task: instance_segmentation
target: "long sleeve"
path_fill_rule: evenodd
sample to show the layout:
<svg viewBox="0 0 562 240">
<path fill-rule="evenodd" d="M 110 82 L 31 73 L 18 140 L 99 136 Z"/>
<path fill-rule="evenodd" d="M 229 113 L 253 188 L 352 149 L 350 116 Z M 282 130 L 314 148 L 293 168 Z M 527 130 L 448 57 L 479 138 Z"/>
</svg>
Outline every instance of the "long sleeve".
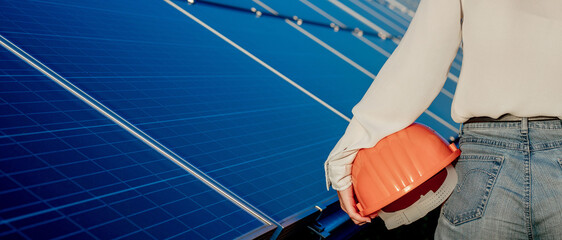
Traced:
<svg viewBox="0 0 562 240">
<path fill-rule="evenodd" d="M 330 154 L 325 164 L 327 187 L 331 186 L 336 190 L 343 190 L 351 186 L 351 165 L 359 149 L 372 147 L 382 138 L 406 127 L 415 121 L 429 106 L 445 83 L 450 66 L 457 52 L 461 39 L 461 21 L 462 13 L 460 0 L 421 0 L 419 7 L 408 29 L 399 45 L 384 65 L 363 98 L 352 110 L 353 117 L 344 134 Z"/>
</svg>

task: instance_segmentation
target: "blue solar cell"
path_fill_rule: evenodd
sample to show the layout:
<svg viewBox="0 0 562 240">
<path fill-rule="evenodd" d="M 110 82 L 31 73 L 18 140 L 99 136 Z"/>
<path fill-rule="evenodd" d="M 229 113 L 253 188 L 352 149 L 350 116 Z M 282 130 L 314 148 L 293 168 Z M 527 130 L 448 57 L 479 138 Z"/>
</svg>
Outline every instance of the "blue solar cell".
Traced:
<svg viewBox="0 0 562 240">
<path fill-rule="evenodd" d="M 376 75 L 381 67 L 385 62 L 387 58 L 386 55 L 392 52 L 397 45 L 389 40 L 383 40 L 376 37 L 369 37 L 368 40 L 382 49 L 382 52 L 375 49 L 366 44 L 348 32 L 339 32 L 327 31 L 323 28 L 312 26 L 305 26 L 304 28 L 315 36 L 322 40 L 348 57 L 372 73 Z M 369 78 L 369 82 L 373 81 Z"/>
<path fill-rule="evenodd" d="M 146 230 L 158 239 L 166 239 L 182 233 L 181 228 L 183 224 L 177 220 L 174 219 L 169 221 L 161 223 L 151 227 Z M 216 236 L 210 236 L 206 239 L 211 239 Z M 206 233 L 208 231 L 201 231 Z M 231 229 L 225 229 L 227 231 Z"/>
<path fill-rule="evenodd" d="M 353 105 L 358 102 L 365 89 L 371 84 L 371 78 L 294 28 L 281 19 L 266 17 L 255 18 L 252 14 L 231 11 L 202 4 L 189 6 L 183 5 L 185 9 L 230 39 L 243 47 L 300 85 L 348 116 Z M 321 39 L 328 42 L 335 41 L 340 43 L 339 47 L 344 46 L 343 42 L 349 40 L 348 45 L 343 48 L 356 52 L 364 45 L 365 54 L 360 56 L 347 56 L 356 62 L 357 58 L 366 59 L 370 56 L 374 62 L 381 58 L 380 53 L 370 48 L 347 32 L 334 33 L 331 29 L 304 25 L 301 27 L 307 30 L 311 29 L 333 35 L 335 40 Z M 212 17 L 221 15 L 225 18 Z M 236 19 L 236 21 L 229 21 L 229 19 Z"/>
<path fill-rule="evenodd" d="M 113 9 L 118 3 L 94 7 L 89 3 L 73 2 L 72 5 L 88 5 L 87 12 L 82 8 L 44 3 L 43 13 L 37 9 L 32 18 L 41 18 L 51 33 L 43 33 L 46 28 L 32 25 L 28 28 L 9 31 L 3 29 L 3 34 L 37 58 L 155 138 L 228 187 L 238 190 L 237 194 L 274 218 L 280 220 L 304 209 L 309 208 L 334 194 L 325 191 L 321 165 L 327 153 L 345 126 L 345 121 L 238 51 L 164 3 L 147 2 L 146 10 L 135 12 L 129 9 L 129 15 L 112 13 Z M 112 163 L 101 159 L 121 153 L 117 148 L 94 145 L 80 149 L 89 158 L 99 159 L 102 167 Z M 81 177 L 75 180 L 80 186 L 94 188 L 118 182 L 112 173 L 102 184 L 89 180 L 100 176 Z M 305 189 L 317 193 L 306 198 L 295 195 L 287 197 L 287 183 L 308 182 L 305 186 L 295 185 L 294 190 Z M 81 28 L 58 27 L 66 19 L 75 19 Z M 167 10 L 165 18 L 147 17 L 154 9 L 158 11 Z M 10 16 L 11 21 L 27 22 L 32 20 L 24 16 Z M 270 182 L 269 187 L 258 189 L 251 186 L 261 182 Z M 44 54 L 45 45 L 57 50 L 57 54 Z M 27 9 L 26 3 L 14 2 L 10 4 L 20 9 Z M 54 12 L 61 12 L 62 16 L 55 20 L 47 18 Z M 294 175 L 294 170 L 302 167 L 308 174 Z M 274 196 L 270 201 L 260 202 L 260 195 Z M 259 174 L 254 177 L 245 176 L 244 171 L 256 172 L 259 168 Z M 277 21 L 293 34 L 296 33 L 282 22 Z M 286 203 L 280 203 L 277 195 L 283 196 Z M 193 209 L 183 209 L 183 204 L 177 211 L 193 211 Z M 145 100 L 152 102 L 148 106 L 142 105 Z M 137 28 L 143 28 L 138 32 L 130 32 Z M 326 51 L 310 43 L 322 51 Z"/>
<path fill-rule="evenodd" d="M 116 211 L 111 208 L 107 206 L 99 206 L 80 213 L 72 216 L 71 218 L 72 220 L 85 228 L 89 228 L 95 226 L 121 218 L 121 217 Z M 159 221 L 163 221 L 169 218 L 168 217 L 159 219 Z M 147 220 L 152 218 L 144 217 L 142 218 Z M 159 218 L 154 218 L 157 219 Z"/>
<path fill-rule="evenodd" d="M 51 239 L 64 236 L 81 230 L 79 226 L 72 222 L 67 219 L 59 219 L 26 229 L 22 231 L 25 235 L 32 239 Z"/>
<path fill-rule="evenodd" d="M 7 87 L 0 90 L 0 104 L 14 110 L 6 114 L 26 117 L 29 121 L 10 124 L 3 119 L 0 125 L 0 151 L 16 149 L 16 154 L 3 154 L 0 160 L 0 238 L 15 239 L 21 238 L 34 239 L 71 238 L 77 239 L 112 238 L 128 236 L 155 238 L 172 235 L 190 234 L 202 237 L 210 234 L 196 229 L 205 223 L 180 221 L 211 205 L 230 207 L 216 208 L 220 211 L 204 212 L 228 227 L 229 235 L 237 237 L 259 227 L 263 224 L 153 150 L 58 86 L 46 77 L 27 71 L 30 67 L 10 53 L 2 49 L 0 53 L 3 65 L 0 71 L 0 82 Z M 47 109 L 49 116 L 62 115 L 67 116 L 58 123 L 41 122 Z M 26 101 L 7 101 L 5 97 L 17 94 Z M 79 120 L 68 114 L 63 105 L 70 105 Z M 214 197 L 204 199 L 192 197 L 203 193 Z M 108 154 L 113 164 L 101 164 Z M 56 100 L 43 99 L 44 93 L 54 96 Z M 236 214 L 237 219 L 224 217 Z M 184 188 L 186 184 L 197 188 Z M 125 145 L 134 147 L 120 148 Z M 20 71 L 17 75 L 11 74 Z"/>
<path fill-rule="evenodd" d="M 403 36 L 406 29 L 405 27 L 397 25 L 392 21 L 386 18 L 386 16 L 382 15 L 378 12 L 374 10 L 371 6 L 366 4 L 362 1 L 358 0 L 348 0 L 350 1 L 343 0 L 338 1 L 356 13 L 364 17 L 366 20 L 380 28 L 384 29 L 388 33 L 392 35 L 400 37 Z"/>
<path fill-rule="evenodd" d="M 129 234 L 134 233 L 140 230 L 139 228 L 132 223 L 128 221 L 123 219 L 119 219 L 119 220 L 107 222 L 102 225 L 98 227 L 94 227 L 89 230 L 96 238 L 103 239 L 114 239 L 118 237 L 126 236 Z M 146 234 L 151 236 L 148 233 Z"/>
<path fill-rule="evenodd" d="M 295 29 L 288 28 L 281 20 L 264 17 L 257 20 L 242 16 L 247 13 L 233 12 L 223 9 L 200 4 L 201 5 L 182 5 L 187 10 L 237 43 L 243 46 L 288 76 L 298 76 L 293 79 L 342 112 L 347 114 L 356 103 L 365 91 L 372 81 L 368 76 L 356 69 L 345 69 L 346 75 L 333 74 L 325 68 L 331 69 L 318 60 L 320 55 L 326 55 L 322 58 L 336 57 L 332 53 L 322 48 L 316 56 L 311 56 L 309 60 L 304 56 L 287 64 L 283 56 L 269 50 L 273 48 L 279 49 L 284 48 L 284 52 L 290 52 L 294 51 L 311 52 L 311 50 L 301 50 L 297 47 L 291 46 L 287 43 L 297 42 L 302 45 L 311 44 L 306 49 L 313 49 L 320 46 L 310 39 L 292 40 L 294 34 L 304 36 Z M 375 75 L 386 60 L 386 56 L 366 44 L 348 32 L 340 32 L 336 33 L 328 29 L 304 23 L 302 27 L 313 35 L 342 53 Z M 452 127 L 445 127 L 440 123 L 422 116 L 418 121 L 443 130 L 438 132 L 448 136 L 454 135 L 458 124 L 454 123 L 450 117 L 450 109 L 451 97 L 441 94 L 429 109 L 434 112 Z M 376 37 L 363 36 L 389 54 L 394 50 L 396 44 L 389 40 L 382 40 Z M 324 2 L 321 8 L 336 18 L 343 18 L 352 16 L 330 3 Z M 444 87 L 446 91 L 453 93 L 457 83 L 449 79 Z M 282 30 L 283 38 L 279 37 L 267 31 L 273 26 L 278 30 L 274 33 L 280 35 L 279 30 Z M 348 63 L 331 59 L 330 62 L 339 62 L 337 68 L 348 67 Z M 307 70 L 316 71 L 312 74 L 304 72 L 298 65 L 307 66 Z M 272 6 L 283 6 L 286 4 L 274 4 L 274 1 L 262 1 Z M 224 18 L 216 18 L 217 15 L 227 15 L 232 17 Z M 275 43 L 275 46 L 268 46 L 268 43 Z M 337 77 L 333 82 L 328 79 Z M 255 31 L 252 35 L 248 29 Z M 229 21 L 235 18 L 239 21 Z M 315 66 L 323 69 L 316 70 Z M 314 61 L 314 65 L 308 64 Z M 284 10 L 290 11 L 289 7 Z M 241 2 L 252 2 L 249 0 Z M 355 73 L 359 75 L 350 74 Z"/>
<path fill-rule="evenodd" d="M 5 192 L 9 190 L 11 190 L 19 188 L 19 187 L 15 182 L 8 178 L 3 176 L 0 176 L 0 182 L 2 182 L 2 185 L 0 185 L 0 192 Z M 2 168 L 1 166 L 0 168 Z"/>
<path fill-rule="evenodd" d="M 344 24 L 349 27 L 356 28 L 366 31 L 374 31 L 370 27 L 356 18 L 346 12 L 334 4 L 328 1 L 318 0 L 306 0 L 311 3 Z M 345 4 L 346 6 L 351 7 L 351 3 L 347 1 L 338 1 Z M 400 34 L 396 36 L 401 36 Z M 365 15 L 362 16 L 366 17 Z"/>
<path fill-rule="evenodd" d="M 361 0 L 358 2 L 360 2 L 374 10 L 379 14 L 386 17 L 386 18 L 391 20 L 396 24 L 402 26 L 405 30 L 409 24 L 411 17 L 406 17 L 402 14 L 397 13 L 397 12 L 390 9 L 383 3 L 378 1 L 368 0 Z"/>
</svg>

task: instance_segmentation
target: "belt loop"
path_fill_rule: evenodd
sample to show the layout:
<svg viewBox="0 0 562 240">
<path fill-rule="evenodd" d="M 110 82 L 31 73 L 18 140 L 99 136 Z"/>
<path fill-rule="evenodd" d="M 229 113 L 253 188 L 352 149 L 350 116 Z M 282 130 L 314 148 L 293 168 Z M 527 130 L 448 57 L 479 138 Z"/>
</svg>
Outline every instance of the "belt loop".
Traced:
<svg viewBox="0 0 562 240">
<path fill-rule="evenodd" d="M 528 119 L 527 117 L 523 117 L 521 123 L 521 133 L 526 133 L 524 134 L 528 133 Z"/>
</svg>

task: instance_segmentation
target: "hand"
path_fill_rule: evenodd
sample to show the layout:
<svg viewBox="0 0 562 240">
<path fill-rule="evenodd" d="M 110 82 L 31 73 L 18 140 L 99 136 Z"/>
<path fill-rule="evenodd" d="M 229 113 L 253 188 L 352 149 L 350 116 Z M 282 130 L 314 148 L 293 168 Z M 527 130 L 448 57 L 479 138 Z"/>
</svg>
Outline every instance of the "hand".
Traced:
<svg viewBox="0 0 562 240">
<path fill-rule="evenodd" d="M 358 225 L 362 225 L 368 222 L 369 223 L 371 222 L 371 218 L 367 217 L 364 217 L 359 214 L 357 209 L 356 206 L 355 194 L 354 193 L 353 187 L 350 187 L 344 190 L 338 191 L 338 195 L 340 203 L 341 208 L 346 212 L 354 223 Z"/>
</svg>

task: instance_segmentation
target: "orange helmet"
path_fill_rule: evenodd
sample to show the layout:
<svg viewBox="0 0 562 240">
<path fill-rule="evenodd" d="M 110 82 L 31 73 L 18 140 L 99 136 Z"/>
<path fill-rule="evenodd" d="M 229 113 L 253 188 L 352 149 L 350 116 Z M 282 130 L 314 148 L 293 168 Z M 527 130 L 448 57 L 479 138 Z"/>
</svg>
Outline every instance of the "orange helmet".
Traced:
<svg viewBox="0 0 562 240">
<path fill-rule="evenodd" d="M 442 204 L 452 192 L 457 182 L 457 175 L 451 164 L 460 154 L 454 143 L 449 145 L 434 131 L 428 127 L 420 124 L 414 123 L 406 128 L 382 139 L 374 147 L 359 150 L 352 166 L 352 179 L 355 193 L 358 200 L 357 208 L 362 216 L 369 216 L 378 215 L 384 220 L 386 227 L 390 229 L 413 222 L 424 216 L 430 211 Z"/>
</svg>

